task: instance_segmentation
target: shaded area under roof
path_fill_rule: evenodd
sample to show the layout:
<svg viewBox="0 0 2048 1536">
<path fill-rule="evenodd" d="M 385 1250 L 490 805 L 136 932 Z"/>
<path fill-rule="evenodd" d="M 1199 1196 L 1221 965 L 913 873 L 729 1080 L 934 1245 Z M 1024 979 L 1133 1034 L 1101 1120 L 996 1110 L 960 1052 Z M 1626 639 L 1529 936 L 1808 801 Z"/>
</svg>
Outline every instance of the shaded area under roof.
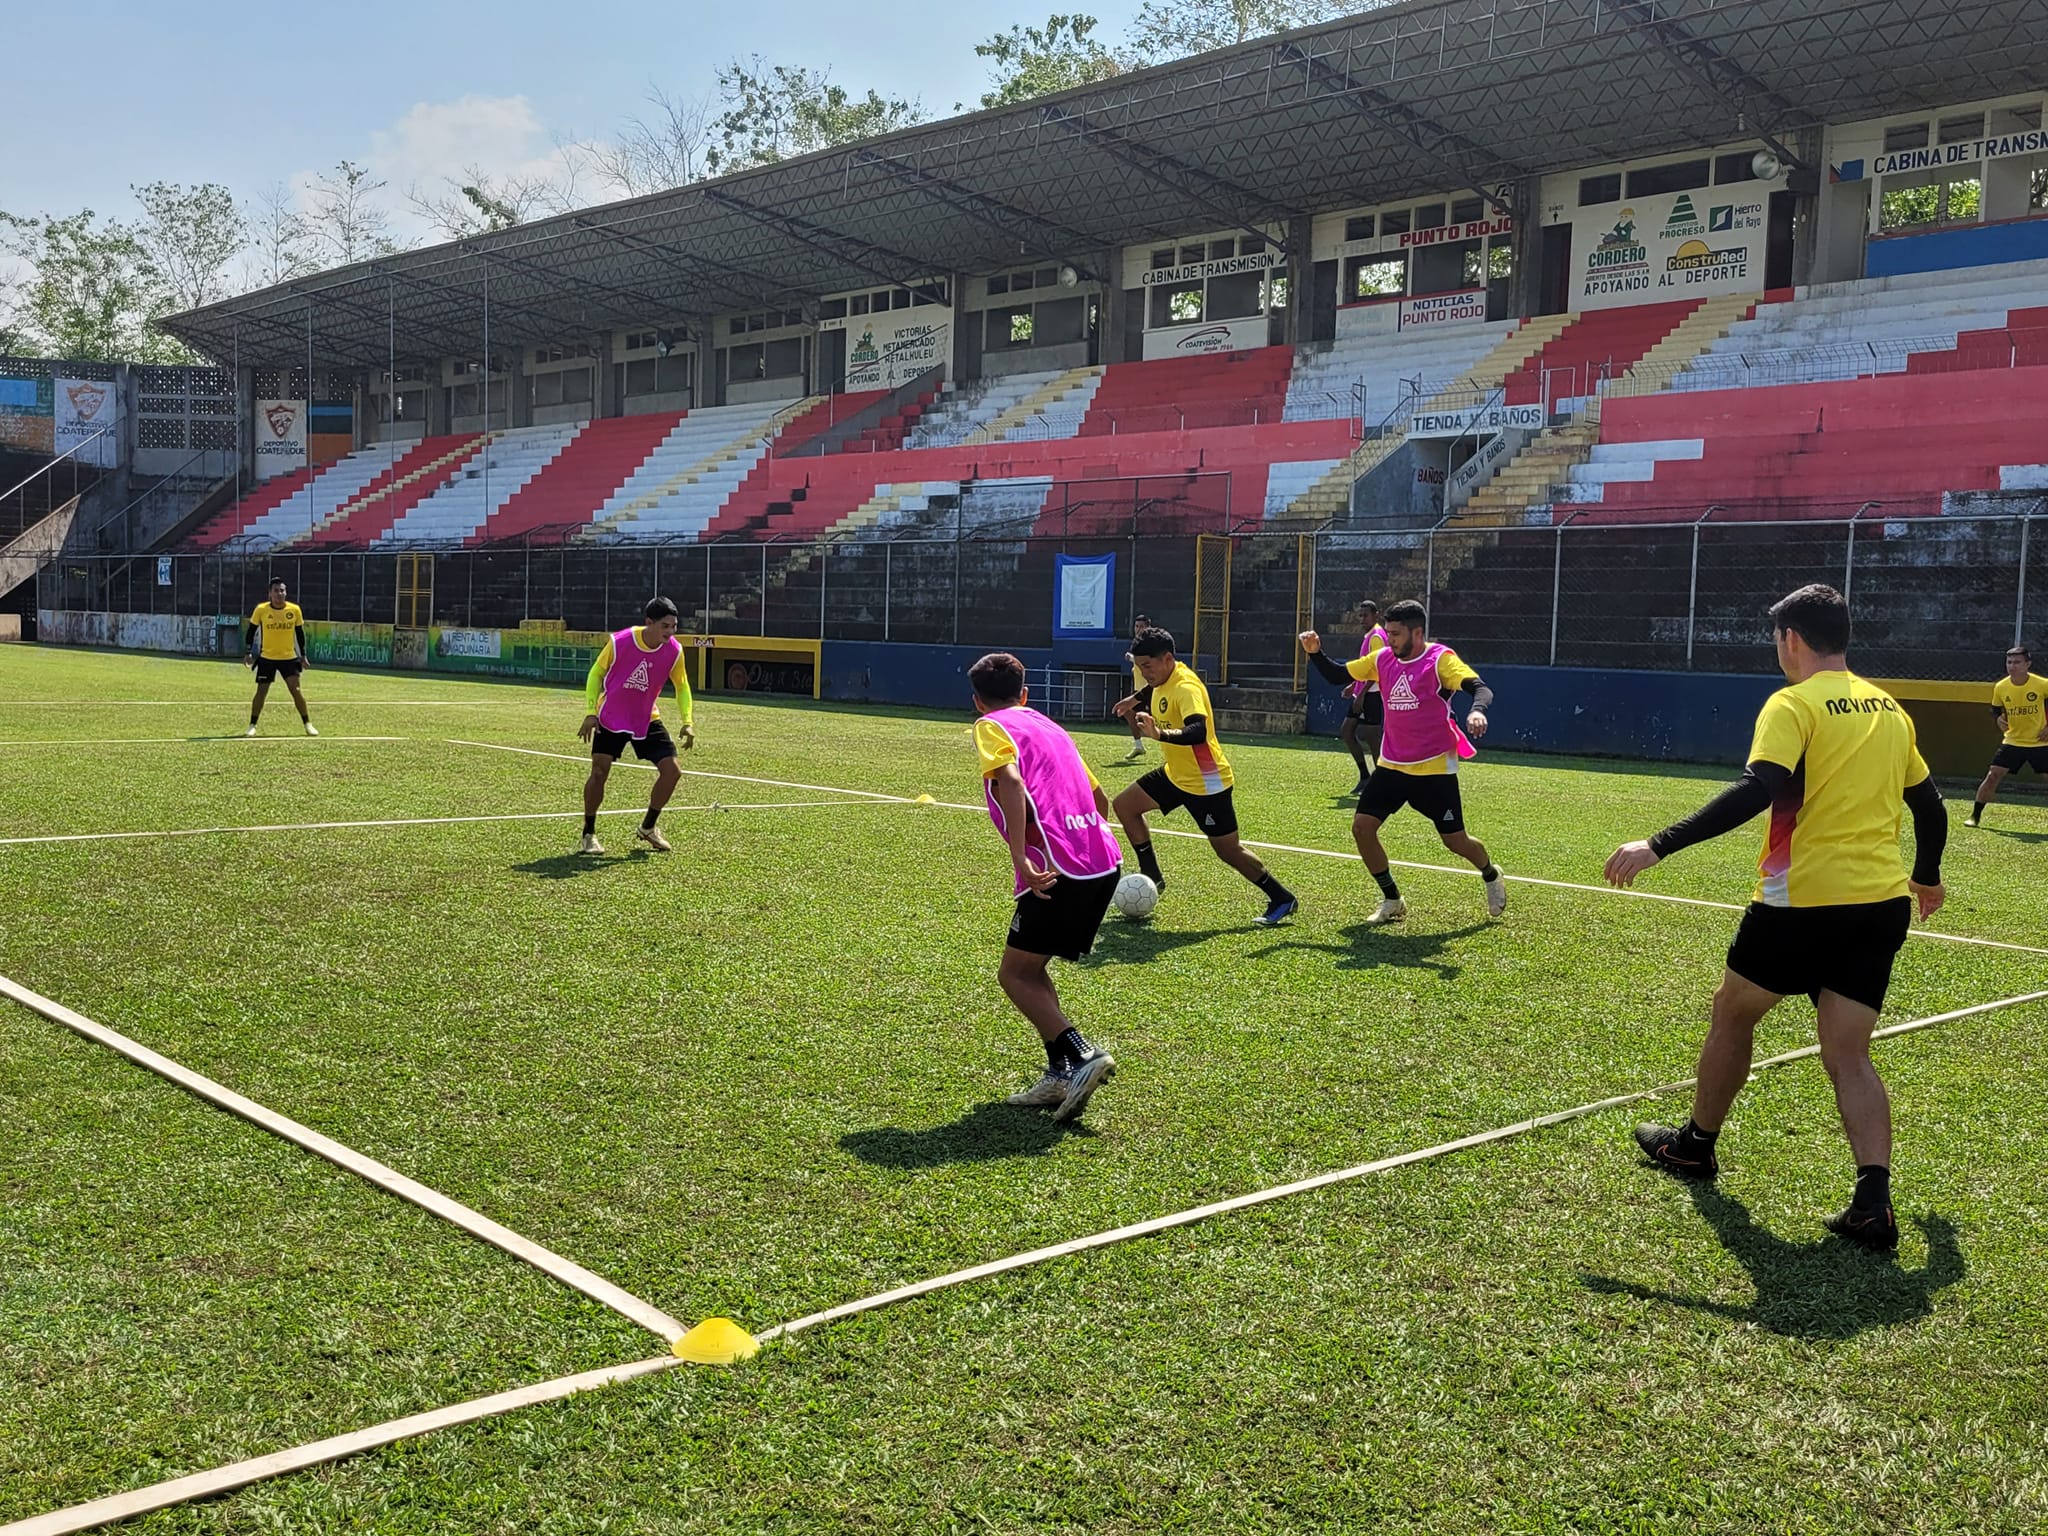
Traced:
<svg viewBox="0 0 2048 1536">
<path fill-rule="evenodd" d="M 342 268 L 170 317 L 163 328 L 213 358 L 292 366 L 306 360 L 309 320 L 318 365 L 380 366 L 390 352 L 414 360 L 478 352 L 486 288 L 494 344 L 575 343 L 625 325 L 680 324 L 837 291 L 1056 258 L 1098 271 L 1116 246 L 1214 229 L 1266 227 L 1303 213 L 1373 204 L 1745 138 L 1788 140 L 1804 128 L 2039 88 L 2048 78 L 2048 30 L 2042 0 L 1411 0 L 1340 21 L 1264 39 L 1016 106 L 942 121 L 728 177 Z"/>
</svg>

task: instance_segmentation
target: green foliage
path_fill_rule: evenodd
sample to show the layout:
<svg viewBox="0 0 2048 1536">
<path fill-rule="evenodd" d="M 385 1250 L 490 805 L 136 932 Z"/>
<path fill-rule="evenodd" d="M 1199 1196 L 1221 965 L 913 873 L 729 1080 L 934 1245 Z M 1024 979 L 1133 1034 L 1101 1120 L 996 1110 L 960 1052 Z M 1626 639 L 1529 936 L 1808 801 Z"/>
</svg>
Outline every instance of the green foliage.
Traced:
<svg viewBox="0 0 2048 1536">
<path fill-rule="evenodd" d="M 0 249 L 24 263 L 12 303 L 15 347 L 33 355 L 109 361 L 179 362 L 190 356 L 181 345 L 149 327 L 150 321 L 172 310 L 171 293 L 136 228 L 101 220 L 88 208 L 68 217 L 22 217 L 0 211 Z"/>
<path fill-rule="evenodd" d="M 718 143 L 704 152 L 705 165 L 714 174 L 725 174 L 873 137 L 923 121 L 925 114 L 919 102 L 885 98 L 871 89 L 859 98 L 829 80 L 829 71 L 772 64 L 757 55 L 746 61 L 736 59 L 717 72 L 717 87 L 723 107 L 710 125 Z"/>
<path fill-rule="evenodd" d="M 975 54 L 989 61 L 995 87 L 980 98 L 983 108 L 996 108 L 1111 78 L 1120 71 L 1112 53 L 1092 35 L 1098 22 L 1091 16 L 1052 14 L 1043 27 L 1033 28 L 1018 25 L 975 46 Z"/>
</svg>

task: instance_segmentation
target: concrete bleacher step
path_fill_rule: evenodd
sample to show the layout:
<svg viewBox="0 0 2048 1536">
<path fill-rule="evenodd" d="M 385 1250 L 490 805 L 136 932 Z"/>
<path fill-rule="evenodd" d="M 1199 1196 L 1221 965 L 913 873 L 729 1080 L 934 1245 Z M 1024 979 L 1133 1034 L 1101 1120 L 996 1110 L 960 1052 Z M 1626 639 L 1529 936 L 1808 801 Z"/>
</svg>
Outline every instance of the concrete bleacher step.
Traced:
<svg viewBox="0 0 2048 1536">
<path fill-rule="evenodd" d="M 804 398 L 778 411 L 764 423 L 755 425 L 721 444 L 717 449 L 591 523 L 582 536 L 587 539 L 620 533 L 623 525 L 635 520 L 683 489 L 702 480 L 734 462 L 750 450 L 771 441 L 786 426 L 814 408 L 818 402 L 816 398 Z"/>
<path fill-rule="evenodd" d="M 1074 393 L 1100 381 L 1106 371 L 1100 365 L 1088 365 L 1066 371 L 999 413 L 989 421 L 961 438 L 961 446 L 976 446 L 1004 441 L 1010 433 Z"/>
<path fill-rule="evenodd" d="M 488 442 L 489 434 L 477 434 L 465 438 L 456 446 L 431 458 L 389 481 L 372 485 L 342 505 L 300 537 L 311 541 L 341 526 L 349 519 L 432 477 L 446 477 Z"/>
</svg>

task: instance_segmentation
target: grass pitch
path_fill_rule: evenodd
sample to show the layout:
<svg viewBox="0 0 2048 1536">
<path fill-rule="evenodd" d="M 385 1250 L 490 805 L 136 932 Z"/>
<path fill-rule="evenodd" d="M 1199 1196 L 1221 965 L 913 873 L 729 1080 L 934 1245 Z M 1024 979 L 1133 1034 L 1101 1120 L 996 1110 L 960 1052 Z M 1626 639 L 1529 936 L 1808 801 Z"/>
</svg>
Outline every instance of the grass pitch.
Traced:
<svg viewBox="0 0 2048 1536">
<path fill-rule="evenodd" d="M 1005 859 L 983 816 L 798 788 L 978 798 L 967 718 L 789 703 L 703 702 L 691 776 L 665 820 L 674 856 L 628 855 L 631 815 L 601 821 L 611 858 L 575 859 L 580 702 L 566 690 L 315 671 L 313 741 L 275 689 L 260 742 L 238 742 L 247 674 L 221 664 L 14 649 L 0 655 L 0 838 L 411 819 L 424 824 L 0 845 L 0 971 L 499 1220 L 686 1319 L 727 1314 L 754 1330 L 927 1276 L 1687 1075 L 1734 913 L 1521 883 L 1494 924 L 1472 875 L 1398 870 L 1415 916 L 1391 934 L 1360 929 L 1372 890 L 1356 859 L 1267 851 L 1305 910 L 1278 932 L 1252 926 L 1263 900 L 1193 840 L 1158 840 L 1173 888 L 1149 925 L 1111 922 L 1091 962 L 1056 969 L 1071 1013 L 1123 1066 L 1074 1130 L 1000 1104 L 1043 1059 L 992 983 L 1008 907 Z M 2048 1006 L 1988 1013 L 1878 1047 L 1896 1103 L 1902 1255 L 1889 1266 L 1820 1239 L 1850 1174 L 1823 1073 L 1809 1061 L 1759 1079 L 1731 1119 L 1719 1188 L 1695 1194 L 1638 1165 L 1622 1111 L 864 1316 L 796 1339 L 731 1372 L 679 1371 L 428 1438 L 136 1522 L 158 1531 L 2026 1531 L 2048 1520 L 2042 1085 Z M 659 1352 L 658 1340 L 514 1261 L 15 1007 L 1 1003 L 0 1521 L 508 1387 Z M 1484 754 L 1465 781 L 1469 821 L 1510 874 L 1595 884 L 1606 852 L 1696 806 L 1722 774 Z M 2048 809 L 2015 802 L 1952 838 L 1943 931 L 2046 946 L 2038 889 Z M 1329 747 L 1227 740 L 1247 838 L 1348 853 L 1348 760 Z M 1887 1023 L 2048 986 L 2048 956 L 1913 939 L 1900 963 Z M 1742 902 L 1755 845 L 1747 833 L 1690 851 L 1645 878 L 1650 891 Z M 1810 1011 L 1787 1004 L 1760 1030 L 1760 1055 L 1809 1041 Z M 1388 828 L 1396 859 L 1451 862 L 1418 817 Z M 648 776 L 620 768 L 609 805 L 637 807 Z M 1083 733 L 1098 766 L 1128 737 Z"/>
</svg>

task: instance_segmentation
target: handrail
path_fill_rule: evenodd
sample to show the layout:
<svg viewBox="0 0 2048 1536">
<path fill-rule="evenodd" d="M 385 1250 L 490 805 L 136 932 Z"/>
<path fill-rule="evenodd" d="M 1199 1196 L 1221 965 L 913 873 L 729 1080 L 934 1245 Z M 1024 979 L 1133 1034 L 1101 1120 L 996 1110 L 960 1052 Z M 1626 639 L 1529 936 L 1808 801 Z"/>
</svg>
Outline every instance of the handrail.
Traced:
<svg viewBox="0 0 2048 1536">
<path fill-rule="evenodd" d="M 51 472 L 60 464 L 109 433 L 113 428 L 100 428 L 89 437 L 74 445 L 29 475 L 21 482 L 0 494 L 0 501 L 23 490 L 37 479 Z M 79 464 L 74 460 L 74 469 Z M 101 466 L 88 466 L 96 469 Z"/>
</svg>

